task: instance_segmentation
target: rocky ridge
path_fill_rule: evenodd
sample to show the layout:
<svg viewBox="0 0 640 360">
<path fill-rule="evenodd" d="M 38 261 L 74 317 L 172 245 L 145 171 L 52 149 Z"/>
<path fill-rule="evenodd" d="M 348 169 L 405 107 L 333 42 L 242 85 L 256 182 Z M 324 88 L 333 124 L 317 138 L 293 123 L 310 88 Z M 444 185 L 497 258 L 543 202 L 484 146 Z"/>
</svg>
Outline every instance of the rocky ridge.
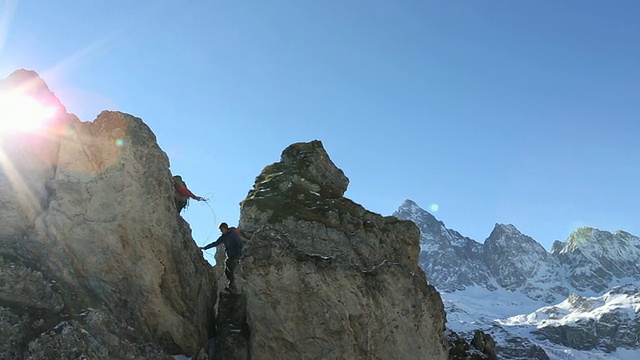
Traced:
<svg viewBox="0 0 640 360">
<path fill-rule="evenodd" d="M 546 339 L 556 344 L 583 351 L 593 350 L 607 353 L 619 348 L 640 349 L 640 343 L 637 339 L 640 296 L 636 288 L 640 281 L 637 260 L 640 256 L 640 238 L 623 231 L 612 233 L 591 228 L 579 228 L 564 242 L 556 242 L 550 253 L 534 240 L 518 231 L 512 224 L 497 224 L 483 245 L 450 229 L 412 201 L 406 200 L 394 214 L 400 218 L 414 221 L 421 230 L 421 245 L 420 264 L 428 275 L 430 283 L 443 293 L 443 298 L 458 299 L 445 302 L 447 313 L 457 318 L 468 311 L 461 308 L 455 303 L 464 299 L 455 295 L 483 288 L 487 294 L 512 293 L 515 300 L 520 295 L 526 296 L 528 305 L 537 304 L 540 309 L 529 315 L 516 312 L 510 320 L 502 319 L 496 322 L 495 314 L 484 319 L 477 311 L 473 319 L 478 326 L 499 339 L 497 347 L 502 359 L 544 359 L 549 358 L 539 345 Z M 623 288 L 628 300 L 614 306 L 598 306 L 595 312 L 571 306 L 558 321 L 545 320 L 534 324 L 540 329 L 523 338 L 520 332 L 510 332 L 510 327 L 529 326 L 533 324 L 521 319 L 542 318 L 541 313 L 554 313 L 556 318 L 560 316 L 554 309 L 570 299 L 572 304 L 583 298 L 582 303 L 604 303 L 611 298 L 610 292 L 619 293 Z M 470 335 L 469 331 L 457 329 L 454 322 L 450 327 L 464 335 Z M 588 341 L 580 342 L 586 338 L 586 333 L 591 334 Z M 493 313 L 493 309 L 483 309 L 488 313 Z"/>
<path fill-rule="evenodd" d="M 584 227 L 573 232 L 565 242 L 555 242 L 551 251 L 551 255 L 557 258 L 560 263 L 565 264 L 567 271 L 567 278 L 571 286 L 580 292 L 602 293 L 610 288 L 610 284 L 617 279 L 629 278 L 636 282 L 640 280 L 640 238 L 623 231 L 618 231 L 613 233 L 592 228 Z"/>
</svg>

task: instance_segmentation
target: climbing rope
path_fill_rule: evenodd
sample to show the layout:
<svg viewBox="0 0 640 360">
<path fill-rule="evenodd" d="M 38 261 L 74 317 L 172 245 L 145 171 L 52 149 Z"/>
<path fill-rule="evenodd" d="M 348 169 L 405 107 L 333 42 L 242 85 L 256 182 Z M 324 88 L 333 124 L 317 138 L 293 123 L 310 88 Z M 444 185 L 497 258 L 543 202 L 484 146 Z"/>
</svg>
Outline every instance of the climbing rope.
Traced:
<svg viewBox="0 0 640 360">
<path fill-rule="evenodd" d="M 215 212 L 211 205 L 210 206 L 209 202 L 213 196 L 211 193 L 210 197 L 208 192 L 203 198 L 204 198 L 204 201 L 203 201 L 211 211 L 214 217 L 214 224 L 218 223 L 217 222 L 217 217 Z"/>
<path fill-rule="evenodd" d="M 213 215 L 213 219 L 214 219 L 213 223 L 217 225 L 217 216 L 214 209 L 213 208 L 210 204 L 210 200 L 213 198 L 213 194 L 209 193 L 207 193 L 203 198 L 204 200 L 202 201 L 210 210 Z M 213 234 L 214 230 L 213 228 L 204 242 L 208 242 Z"/>
<path fill-rule="evenodd" d="M 213 194 L 209 193 L 205 193 L 203 197 L 204 200 L 202 201 L 210 210 L 213 215 L 213 219 L 214 219 L 213 223 L 217 225 L 217 216 L 214 209 L 213 208 L 210 203 L 211 199 L 213 198 Z M 213 248 L 209 250 L 201 250 L 205 253 L 215 259 L 215 248 Z M 212 229 L 205 241 L 205 244 L 209 243 L 215 229 Z"/>
</svg>

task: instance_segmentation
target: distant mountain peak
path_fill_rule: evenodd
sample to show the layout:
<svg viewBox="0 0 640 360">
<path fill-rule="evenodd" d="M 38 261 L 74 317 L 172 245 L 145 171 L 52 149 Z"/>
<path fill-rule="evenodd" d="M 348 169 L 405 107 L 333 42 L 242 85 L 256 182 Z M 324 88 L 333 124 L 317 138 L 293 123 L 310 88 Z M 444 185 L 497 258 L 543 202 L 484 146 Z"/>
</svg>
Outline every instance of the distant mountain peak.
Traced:
<svg viewBox="0 0 640 360">
<path fill-rule="evenodd" d="M 420 216 L 424 216 L 425 213 L 431 215 L 427 211 L 423 209 L 413 201 L 409 199 L 407 199 L 400 205 L 399 210 L 403 211 L 416 217 Z"/>
<path fill-rule="evenodd" d="M 512 224 L 495 224 L 494 228 L 488 238 L 486 239 L 485 244 L 488 249 L 493 249 L 506 247 L 512 249 L 530 249 L 526 252 L 532 251 L 538 253 L 547 252 L 537 241 L 521 232 Z"/>
<path fill-rule="evenodd" d="M 396 212 L 392 215 L 402 219 L 411 220 L 417 224 L 419 223 L 424 224 L 429 227 L 436 229 L 441 229 L 441 231 L 445 229 L 444 223 L 436 219 L 432 214 L 425 210 L 421 208 L 418 204 L 411 200 L 407 199 L 401 205 Z"/>
<path fill-rule="evenodd" d="M 619 230 L 615 232 L 603 231 L 596 228 L 588 227 L 582 227 L 573 231 L 564 243 L 554 244 L 553 252 L 562 252 L 564 253 L 578 251 L 585 252 L 597 253 L 619 247 L 624 248 L 638 244 L 639 238 L 627 232 Z"/>
<path fill-rule="evenodd" d="M 415 208 L 422 210 L 417 204 L 417 203 L 412 200 L 408 199 L 405 199 L 401 206 L 401 207 L 406 208 L 410 208 L 408 207 Z"/>
<path fill-rule="evenodd" d="M 572 232 L 569 237 L 568 240 L 587 240 L 593 237 L 594 233 L 598 232 L 600 231 L 596 229 L 591 227 L 579 227 Z"/>
<path fill-rule="evenodd" d="M 496 223 L 492 232 L 490 236 L 490 237 L 499 236 L 523 236 L 523 235 L 514 225 L 510 224 L 502 224 Z"/>
</svg>

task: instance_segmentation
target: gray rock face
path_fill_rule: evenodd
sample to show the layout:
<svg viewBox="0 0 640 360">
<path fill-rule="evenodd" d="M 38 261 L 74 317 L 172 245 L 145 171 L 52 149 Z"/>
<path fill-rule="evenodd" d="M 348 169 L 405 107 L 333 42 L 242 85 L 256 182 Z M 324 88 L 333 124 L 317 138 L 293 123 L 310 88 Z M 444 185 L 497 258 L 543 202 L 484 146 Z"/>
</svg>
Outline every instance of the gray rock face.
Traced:
<svg viewBox="0 0 640 360">
<path fill-rule="evenodd" d="M 419 228 L 421 233 L 420 244 L 421 248 L 420 257 L 420 265 L 428 275 L 429 282 L 441 291 L 451 292 L 464 289 L 469 286 L 478 285 L 491 289 L 495 289 L 495 283 L 485 263 L 485 253 L 482 244 L 461 235 L 457 232 L 446 228 L 444 224 L 429 213 L 425 211 L 412 201 L 408 200 L 392 215 L 399 218 L 413 221 Z"/>
<path fill-rule="evenodd" d="M 533 300 L 542 300 L 549 303 L 566 296 L 568 290 L 562 286 L 562 280 L 559 268 L 560 264 L 535 240 L 523 234 L 512 225 L 496 224 L 492 232 L 485 242 L 484 246 L 486 263 L 492 275 L 496 280 L 500 287 L 513 291 L 519 289 Z"/>
<path fill-rule="evenodd" d="M 140 119 L 118 112 L 103 112 L 94 122 L 82 123 L 58 104 L 60 111 L 38 133 L 18 135 L 1 145 L 4 155 L 0 177 L 0 315 L 0 358 L 50 359 L 55 358 L 169 358 L 169 354 L 194 354 L 207 342 L 209 325 L 213 321 L 212 305 L 215 301 L 214 280 L 211 267 L 202 257 L 191 237 L 189 226 L 177 215 L 173 202 L 168 157 L 158 148 L 154 134 Z M 4 90 L 17 86 L 35 87 L 27 92 L 36 95 L 36 100 L 60 104 L 36 73 L 20 71 L 1 83 Z"/>
<path fill-rule="evenodd" d="M 529 237 L 522 234 L 513 225 L 506 225 L 496 224 L 490 236 L 485 242 L 485 258 L 492 274 L 497 280 L 499 285 L 509 290 L 513 290 L 522 286 L 526 283 L 529 278 L 533 277 L 541 265 L 548 262 L 548 255 L 542 246 Z"/>
<path fill-rule="evenodd" d="M 241 293 L 234 301 L 244 310 L 246 323 L 237 325 L 239 334 L 246 329 L 246 341 L 238 340 L 235 344 L 246 343 L 246 352 L 220 352 L 221 359 L 236 359 L 248 354 L 257 359 L 447 359 L 447 347 L 444 336 L 445 316 L 441 299 L 433 287 L 427 285 L 424 273 L 418 266 L 419 232 L 414 223 L 372 213 L 348 199 L 342 197 L 349 180 L 331 161 L 319 141 L 291 145 L 282 153 L 281 161 L 265 168 L 242 204 L 240 228 L 246 237 L 245 254 L 236 275 Z M 219 344 L 229 343 L 228 338 L 221 338 Z"/>
<path fill-rule="evenodd" d="M 475 332 L 470 344 L 456 333 L 452 331 L 448 330 L 446 335 L 450 345 L 449 354 L 449 360 L 497 360 L 495 348 L 495 342 L 491 336 L 481 331 L 477 331 Z"/>
</svg>

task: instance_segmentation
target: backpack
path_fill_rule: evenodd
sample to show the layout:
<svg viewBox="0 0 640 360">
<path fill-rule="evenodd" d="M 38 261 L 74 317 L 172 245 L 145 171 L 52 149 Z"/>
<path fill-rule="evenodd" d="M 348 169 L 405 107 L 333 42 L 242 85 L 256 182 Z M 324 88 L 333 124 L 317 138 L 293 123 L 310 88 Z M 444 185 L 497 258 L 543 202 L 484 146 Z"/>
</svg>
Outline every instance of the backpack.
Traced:
<svg viewBox="0 0 640 360">
<path fill-rule="evenodd" d="M 180 186 L 180 185 L 184 184 L 180 176 L 175 176 L 172 178 L 172 182 L 174 190 L 177 193 Z M 186 184 L 185 185 L 186 187 Z"/>
<path fill-rule="evenodd" d="M 238 228 L 234 227 L 229 227 L 229 230 L 233 231 L 242 241 L 243 239 L 240 232 Z"/>
<path fill-rule="evenodd" d="M 240 247 L 243 248 L 244 246 L 244 240 L 238 228 L 234 227 L 229 227 L 229 230 L 233 231 L 238 237 L 240 240 Z"/>
</svg>

